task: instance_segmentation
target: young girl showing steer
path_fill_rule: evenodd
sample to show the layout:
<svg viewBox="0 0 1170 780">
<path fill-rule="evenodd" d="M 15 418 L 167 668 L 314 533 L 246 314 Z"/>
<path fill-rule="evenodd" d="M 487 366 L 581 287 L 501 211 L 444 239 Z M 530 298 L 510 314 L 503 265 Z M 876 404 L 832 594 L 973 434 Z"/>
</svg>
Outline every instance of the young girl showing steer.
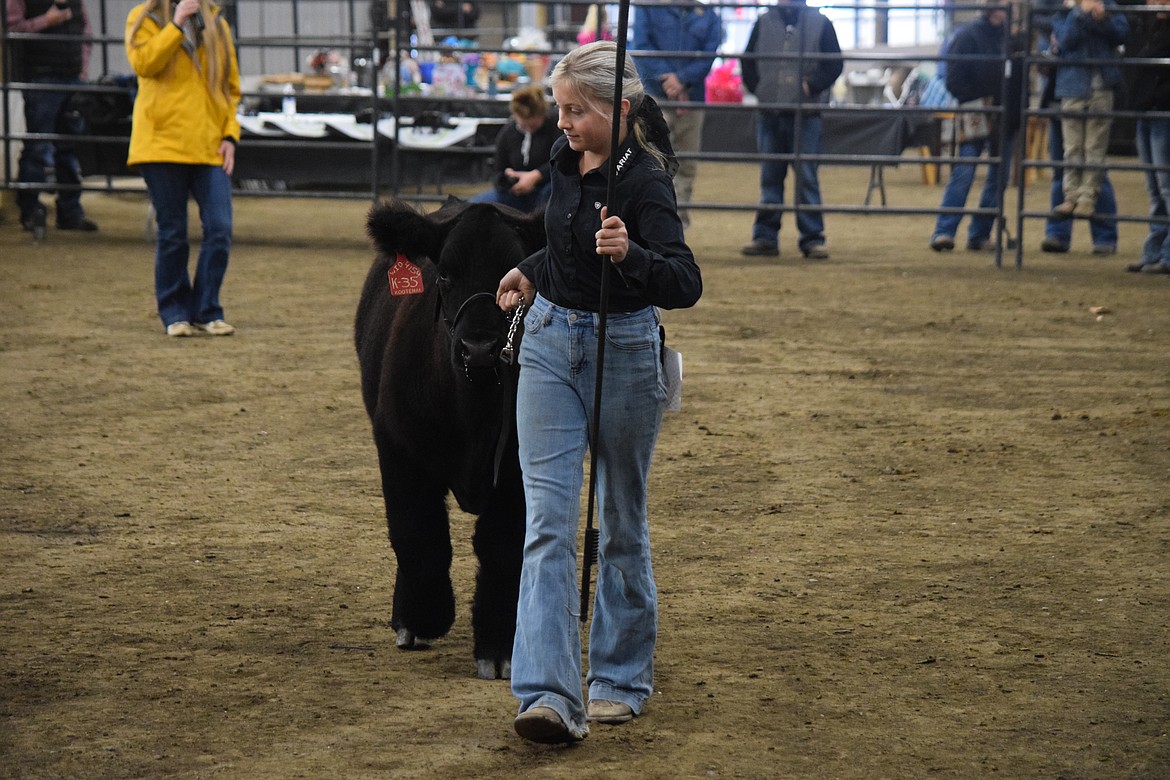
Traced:
<svg viewBox="0 0 1170 780">
<path fill-rule="evenodd" d="M 508 312 L 524 301 L 531 302 L 519 355 L 518 438 L 527 509 L 527 524 L 512 667 L 512 689 L 520 704 L 514 728 L 521 737 L 538 742 L 569 742 L 585 738 L 588 722 L 622 723 L 641 713 L 652 691 L 653 656 L 657 630 L 657 595 L 651 567 L 647 510 L 647 477 L 666 399 L 658 309 L 694 306 L 702 291 L 700 271 L 684 239 L 669 169 L 676 167 L 661 112 L 643 90 L 634 62 L 627 59 L 623 70 L 618 148 L 611 149 L 617 46 L 603 41 L 579 47 L 558 63 L 550 79 L 564 137 L 552 147 L 551 196 L 546 213 L 547 245 L 502 278 L 496 300 Z M 584 458 L 589 447 L 596 447 L 599 524 L 599 548 L 596 605 L 589 636 L 588 707 L 583 700 L 575 554 Z M 601 281 L 605 262 L 615 278 L 609 303 L 599 441 L 591 441 Z M 615 203 L 606 204 L 608 168 L 616 174 Z"/>
</svg>

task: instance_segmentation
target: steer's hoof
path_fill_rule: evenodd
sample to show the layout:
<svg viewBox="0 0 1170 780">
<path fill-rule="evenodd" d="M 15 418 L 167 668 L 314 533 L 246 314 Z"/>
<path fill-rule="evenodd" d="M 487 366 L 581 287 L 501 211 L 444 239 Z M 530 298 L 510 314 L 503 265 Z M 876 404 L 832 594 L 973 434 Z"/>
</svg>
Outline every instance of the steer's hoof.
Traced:
<svg viewBox="0 0 1170 780">
<path fill-rule="evenodd" d="M 478 676 L 482 679 L 510 679 L 511 675 L 511 667 L 510 660 L 496 661 L 489 659 L 477 659 L 477 668 Z"/>
<path fill-rule="evenodd" d="M 432 644 L 434 640 L 420 637 L 418 637 L 408 629 L 403 628 L 397 630 L 397 634 L 396 645 L 401 649 L 409 649 L 413 650 L 428 649 Z"/>
</svg>

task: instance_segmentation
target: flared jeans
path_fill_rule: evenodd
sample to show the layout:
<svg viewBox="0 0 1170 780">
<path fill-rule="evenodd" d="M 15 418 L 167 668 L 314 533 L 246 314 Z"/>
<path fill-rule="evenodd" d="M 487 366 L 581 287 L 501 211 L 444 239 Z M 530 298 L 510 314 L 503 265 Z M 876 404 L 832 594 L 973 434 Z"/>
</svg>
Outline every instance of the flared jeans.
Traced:
<svg viewBox="0 0 1170 780">
<path fill-rule="evenodd" d="M 523 712 L 538 705 L 553 708 L 578 737 L 588 732 L 583 697 L 577 547 L 584 465 L 592 431 L 599 318 L 595 313 L 558 307 L 538 295 L 525 320 L 517 403 L 518 439 L 527 508 L 527 522 L 510 684 Z M 657 309 L 652 308 L 608 315 L 597 464 L 597 524 L 599 540 L 596 593 L 589 636 L 587 685 L 589 698 L 623 702 L 639 714 L 652 691 L 653 656 L 657 632 L 657 594 L 652 570 L 647 511 L 647 480 L 666 398 Z"/>
<path fill-rule="evenodd" d="M 158 230 L 155 260 L 155 284 L 158 312 L 164 327 L 177 322 L 207 323 L 224 318 L 219 294 L 227 269 L 232 239 L 232 195 L 230 178 L 220 166 L 167 163 L 150 163 L 140 165 L 157 218 Z M 198 206 L 202 229 L 202 239 L 194 277 L 189 274 L 188 197 L 194 197 Z"/>
</svg>

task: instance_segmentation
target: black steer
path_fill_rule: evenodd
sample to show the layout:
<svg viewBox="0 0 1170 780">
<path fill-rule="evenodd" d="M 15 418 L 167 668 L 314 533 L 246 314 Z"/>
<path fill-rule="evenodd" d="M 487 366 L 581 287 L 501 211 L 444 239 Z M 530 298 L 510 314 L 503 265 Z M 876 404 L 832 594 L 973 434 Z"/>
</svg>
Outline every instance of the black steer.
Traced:
<svg viewBox="0 0 1170 780">
<path fill-rule="evenodd" d="M 366 226 L 378 252 L 365 283 L 356 316 L 355 341 L 360 364 L 363 399 L 371 421 L 379 459 L 389 535 L 398 562 L 391 619 L 399 648 L 421 648 L 447 633 L 455 618 L 455 600 L 449 572 L 452 552 L 446 497 L 450 491 L 462 510 L 478 516 L 473 539 L 478 568 L 472 616 L 478 675 L 485 678 L 509 677 L 525 523 L 525 505 L 516 448 L 514 410 L 515 368 L 499 361 L 510 323 L 493 298 L 503 274 L 546 243 L 542 217 L 487 204 L 469 204 L 451 199 L 435 213 L 423 214 L 403 202 L 384 202 L 371 209 Z"/>
</svg>

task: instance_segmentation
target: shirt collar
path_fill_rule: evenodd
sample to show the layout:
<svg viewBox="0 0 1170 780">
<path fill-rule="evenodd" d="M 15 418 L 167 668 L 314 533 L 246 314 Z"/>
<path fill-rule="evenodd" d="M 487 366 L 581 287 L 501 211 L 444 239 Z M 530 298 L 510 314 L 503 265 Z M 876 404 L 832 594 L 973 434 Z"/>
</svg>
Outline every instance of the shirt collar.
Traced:
<svg viewBox="0 0 1170 780">
<path fill-rule="evenodd" d="M 618 165 L 618 179 L 633 169 L 639 157 L 640 147 L 631 131 L 619 148 Z M 566 140 L 558 142 L 558 147 L 553 150 L 551 158 L 564 172 L 572 172 L 575 168 L 580 157 L 580 153 L 573 151 Z M 607 180 L 609 175 L 610 165 L 608 160 L 597 169 L 597 173 Z"/>
</svg>

